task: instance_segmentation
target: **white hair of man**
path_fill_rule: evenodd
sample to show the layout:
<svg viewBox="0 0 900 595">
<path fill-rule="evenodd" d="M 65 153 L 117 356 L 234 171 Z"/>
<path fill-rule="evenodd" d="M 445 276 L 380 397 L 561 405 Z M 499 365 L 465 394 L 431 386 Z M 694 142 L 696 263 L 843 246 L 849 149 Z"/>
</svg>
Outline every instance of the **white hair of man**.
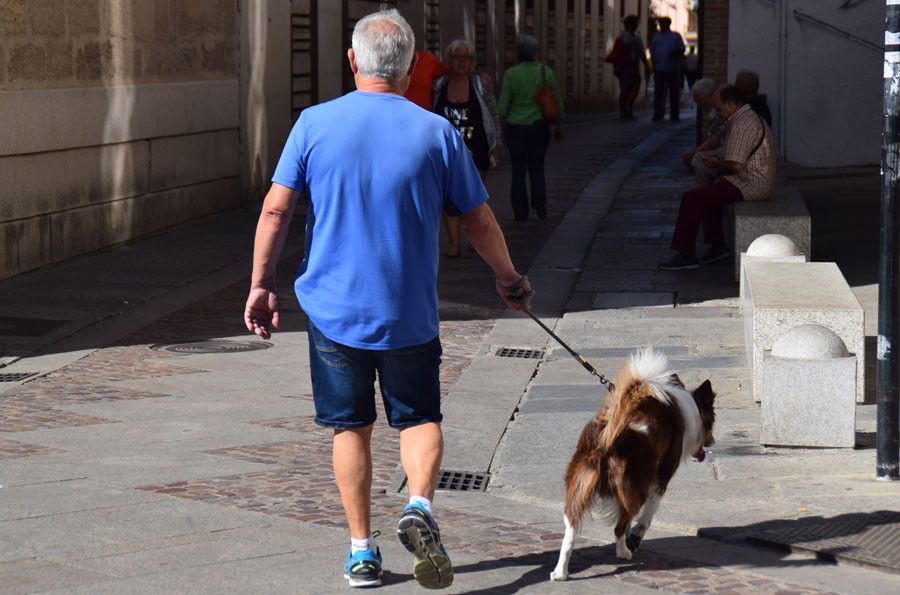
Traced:
<svg viewBox="0 0 900 595">
<path fill-rule="evenodd" d="M 396 81 L 402 78 L 408 71 L 412 62 L 415 46 L 414 33 L 405 19 L 394 9 L 372 13 L 359 20 L 355 26 L 352 37 L 352 45 L 360 75 L 390 81 Z"/>
<path fill-rule="evenodd" d="M 476 53 L 475 45 L 467 39 L 461 38 L 457 38 L 450 42 L 446 47 L 444 51 L 444 57 L 445 59 L 451 54 L 456 52 L 460 48 L 464 48 L 467 52 L 474 60 Z"/>
<path fill-rule="evenodd" d="M 697 80 L 694 84 L 691 90 L 693 95 L 702 99 L 710 99 L 713 95 L 717 87 L 713 79 L 707 77 Z"/>
</svg>

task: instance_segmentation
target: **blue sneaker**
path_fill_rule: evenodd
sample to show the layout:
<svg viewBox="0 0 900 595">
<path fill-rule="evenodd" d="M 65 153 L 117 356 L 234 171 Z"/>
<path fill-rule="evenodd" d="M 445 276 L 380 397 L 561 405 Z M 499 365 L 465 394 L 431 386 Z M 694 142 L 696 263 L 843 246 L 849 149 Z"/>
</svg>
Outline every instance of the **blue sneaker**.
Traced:
<svg viewBox="0 0 900 595">
<path fill-rule="evenodd" d="M 347 560 L 345 566 L 344 576 L 348 581 L 350 587 L 372 587 L 381 585 L 382 567 L 382 558 L 379 550 L 374 551 L 366 550 L 360 551 L 355 554 L 348 554 Z"/>
<path fill-rule="evenodd" d="M 415 556 L 416 560 L 414 564 L 413 574 L 418 583 L 424 588 L 437 589 L 450 586 L 453 581 L 453 572 L 451 562 L 441 542 L 439 530 L 431 515 L 424 507 L 417 503 L 407 505 L 402 511 L 397 530 L 398 538 L 405 548 Z"/>
</svg>

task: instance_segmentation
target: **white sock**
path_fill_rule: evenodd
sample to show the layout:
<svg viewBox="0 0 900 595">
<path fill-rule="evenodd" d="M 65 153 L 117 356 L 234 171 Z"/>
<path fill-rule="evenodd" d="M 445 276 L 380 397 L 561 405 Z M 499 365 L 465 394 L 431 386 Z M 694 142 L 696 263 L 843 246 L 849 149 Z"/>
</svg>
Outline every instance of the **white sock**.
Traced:
<svg viewBox="0 0 900 595">
<path fill-rule="evenodd" d="M 376 547 L 374 537 L 372 537 L 361 539 L 351 538 L 351 555 L 356 554 L 357 552 L 369 550 L 375 551 Z"/>
<path fill-rule="evenodd" d="M 410 496 L 409 503 L 412 504 L 416 503 L 424 507 L 429 514 L 432 514 L 432 501 L 424 497 L 418 496 Z"/>
</svg>

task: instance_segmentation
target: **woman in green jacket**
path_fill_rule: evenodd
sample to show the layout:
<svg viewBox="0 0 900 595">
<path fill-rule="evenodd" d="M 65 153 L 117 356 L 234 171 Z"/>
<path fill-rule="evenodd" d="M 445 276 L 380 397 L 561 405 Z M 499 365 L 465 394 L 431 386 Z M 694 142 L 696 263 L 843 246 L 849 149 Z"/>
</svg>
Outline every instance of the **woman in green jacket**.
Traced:
<svg viewBox="0 0 900 595">
<path fill-rule="evenodd" d="M 560 116 L 564 116 L 564 108 L 553 70 L 537 62 L 539 47 L 537 39 L 529 35 L 519 35 L 516 40 L 517 65 L 507 70 L 504 75 L 498 107 L 498 112 L 505 121 L 504 137 L 510 152 L 511 164 L 511 200 L 516 221 L 527 221 L 529 214 L 529 203 L 540 220 L 547 216 L 547 208 L 544 160 L 550 137 L 550 127 L 544 119 L 534 95 L 542 81 L 542 67 L 546 82 L 556 93 Z M 531 198 L 529 202 L 525 179 L 527 172 L 531 183 Z"/>
</svg>

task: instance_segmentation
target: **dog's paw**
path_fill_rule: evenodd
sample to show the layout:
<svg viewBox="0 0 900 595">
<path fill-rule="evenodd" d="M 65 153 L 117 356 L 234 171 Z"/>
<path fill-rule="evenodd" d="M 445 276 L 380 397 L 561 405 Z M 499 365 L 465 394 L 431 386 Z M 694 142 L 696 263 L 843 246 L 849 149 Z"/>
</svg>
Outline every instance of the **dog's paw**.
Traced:
<svg viewBox="0 0 900 595">
<path fill-rule="evenodd" d="M 554 570 L 550 575 L 550 581 L 564 581 L 568 580 L 568 572 L 563 570 Z"/>
<path fill-rule="evenodd" d="M 627 537 L 626 542 L 626 546 L 631 552 L 635 552 L 639 547 L 642 541 L 642 537 L 635 533 L 633 533 Z"/>
<path fill-rule="evenodd" d="M 616 547 L 616 557 L 623 560 L 631 560 L 633 556 L 632 552 L 624 542 L 626 541 L 622 540 L 617 542 Z"/>
</svg>

